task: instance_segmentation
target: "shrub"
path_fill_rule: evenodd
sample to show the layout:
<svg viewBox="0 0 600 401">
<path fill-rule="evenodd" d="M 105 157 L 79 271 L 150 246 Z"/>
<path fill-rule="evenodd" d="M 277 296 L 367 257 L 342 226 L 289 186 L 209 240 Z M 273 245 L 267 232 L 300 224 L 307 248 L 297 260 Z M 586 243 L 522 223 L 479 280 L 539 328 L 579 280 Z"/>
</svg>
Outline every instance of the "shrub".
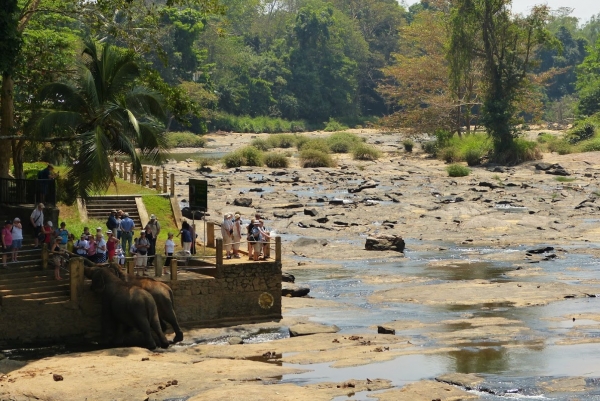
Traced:
<svg viewBox="0 0 600 401">
<path fill-rule="evenodd" d="M 296 142 L 296 136 L 289 134 L 277 134 L 269 136 L 267 140 L 272 148 L 290 148 L 294 146 Z"/>
<path fill-rule="evenodd" d="M 325 153 L 329 153 L 330 149 L 328 144 L 326 140 L 322 138 L 312 138 L 314 139 L 310 139 L 307 141 L 303 142 L 301 146 L 300 145 L 299 150 L 303 151 L 304 150 L 313 149 L 321 151 Z"/>
<path fill-rule="evenodd" d="M 483 150 L 480 148 L 468 148 L 465 152 L 464 156 L 465 160 L 469 166 L 475 166 L 480 164 L 484 154 Z"/>
<path fill-rule="evenodd" d="M 300 163 L 302 167 L 333 167 L 337 164 L 335 162 L 329 154 L 320 150 L 314 149 L 306 149 L 301 151 L 300 156 Z"/>
<path fill-rule="evenodd" d="M 459 151 L 460 150 L 455 147 L 446 147 L 439 150 L 439 157 L 447 163 L 452 163 L 460 161 L 462 159 Z"/>
<path fill-rule="evenodd" d="M 270 152 L 264 155 L 264 161 L 266 165 L 271 168 L 287 168 L 289 165 L 289 160 L 285 155 L 274 152 Z"/>
<path fill-rule="evenodd" d="M 516 162 L 523 162 L 528 161 L 537 160 L 541 159 L 542 155 L 540 150 L 538 146 L 535 142 L 529 141 L 522 138 L 516 138 L 514 141 L 515 154 L 517 158 Z"/>
<path fill-rule="evenodd" d="M 341 132 L 330 135 L 327 139 L 327 143 L 332 153 L 347 153 L 355 146 L 365 141 L 364 139 L 355 134 L 347 132 Z"/>
<path fill-rule="evenodd" d="M 179 147 L 201 148 L 205 146 L 206 142 L 204 138 L 193 133 L 189 132 L 170 132 L 166 134 L 167 145 L 172 148 Z"/>
<path fill-rule="evenodd" d="M 299 150 L 301 150 L 305 143 L 306 145 L 306 143 L 311 140 L 306 136 L 300 135 L 296 135 L 296 141 L 295 139 L 296 148 Z"/>
<path fill-rule="evenodd" d="M 556 152 L 561 155 L 563 155 L 573 153 L 573 147 L 571 144 L 564 140 L 554 140 L 556 141 L 549 142 L 547 145 L 548 150 L 552 152 Z"/>
<path fill-rule="evenodd" d="M 406 152 L 412 152 L 414 146 L 414 142 L 410 139 L 406 139 L 403 141 L 403 145 Z"/>
<path fill-rule="evenodd" d="M 422 146 L 425 153 L 429 154 L 434 157 L 438 156 L 437 155 L 438 150 L 437 141 L 428 141 L 422 144 Z"/>
<path fill-rule="evenodd" d="M 575 127 L 570 134 L 568 139 L 571 144 L 575 144 L 585 140 L 591 139 L 594 136 L 596 129 L 594 125 L 588 122 L 585 122 L 579 126 Z"/>
<path fill-rule="evenodd" d="M 442 148 L 447 146 L 453 136 L 453 133 L 449 131 L 442 129 L 437 129 L 434 133 L 438 147 L 438 148 Z"/>
<path fill-rule="evenodd" d="M 342 124 L 336 120 L 330 117 L 328 122 L 324 124 L 326 125 L 325 126 L 324 130 L 328 132 L 342 131 L 348 129 L 348 127 Z"/>
<path fill-rule="evenodd" d="M 469 168 L 459 164 L 453 164 L 446 167 L 446 171 L 447 171 L 449 176 L 452 177 L 462 177 L 467 176 L 469 175 L 471 171 Z"/>
<path fill-rule="evenodd" d="M 240 152 L 236 151 L 228 154 L 223 157 L 222 160 L 223 164 L 228 168 L 240 167 L 244 165 L 245 161 L 243 156 Z"/>
<path fill-rule="evenodd" d="M 237 150 L 224 156 L 222 159 L 223 164 L 228 168 L 238 167 L 243 166 L 263 166 L 263 156 L 262 152 L 258 149 L 252 146 L 248 146 Z"/>
<path fill-rule="evenodd" d="M 353 158 L 356 160 L 376 160 L 381 157 L 381 153 L 379 150 L 372 146 L 364 144 L 359 144 L 352 150 Z"/>
<path fill-rule="evenodd" d="M 199 157 L 197 160 L 198 163 L 200 167 L 204 167 L 214 165 L 217 159 L 208 157 Z"/>
<path fill-rule="evenodd" d="M 584 152 L 600 151 L 600 138 L 595 138 L 581 143 L 581 151 Z"/>
<path fill-rule="evenodd" d="M 273 147 L 270 141 L 268 140 L 263 139 L 259 138 L 256 138 L 251 141 L 251 146 L 252 146 L 262 151 L 266 151 L 272 148 Z"/>
</svg>

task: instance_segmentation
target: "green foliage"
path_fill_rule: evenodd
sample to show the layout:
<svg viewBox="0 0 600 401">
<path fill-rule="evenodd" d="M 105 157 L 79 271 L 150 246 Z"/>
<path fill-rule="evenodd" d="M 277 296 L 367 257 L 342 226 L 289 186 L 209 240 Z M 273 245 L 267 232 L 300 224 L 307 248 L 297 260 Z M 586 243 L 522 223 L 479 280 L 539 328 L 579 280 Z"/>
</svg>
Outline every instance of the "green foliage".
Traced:
<svg viewBox="0 0 600 401">
<path fill-rule="evenodd" d="M 521 138 L 516 138 L 512 143 L 511 147 L 502 153 L 496 153 L 495 158 L 501 163 L 522 163 L 528 161 L 538 160 L 542 158 L 541 151 L 537 143 Z"/>
<path fill-rule="evenodd" d="M 457 147 L 451 146 L 446 146 L 448 147 L 441 148 L 438 152 L 438 157 L 440 158 L 447 163 L 454 163 L 459 161 L 463 161 L 461 156 L 460 151 Z"/>
<path fill-rule="evenodd" d="M 467 176 L 469 175 L 471 171 L 469 168 L 459 164 L 452 164 L 448 166 L 447 165 L 446 170 L 447 172 L 450 177 L 462 177 Z"/>
<path fill-rule="evenodd" d="M 576 180 L 576 178 L 560 176 L 555 177 L 555 179 L 556 181 L 565 183 L 568 182 L 572 182 Z"/>
<path fill-rule="evenodd" d="M 369 160 L 371 161 L 376 160 L 381 157 L 381 152 L 373 146 L 365 144 L 357 144 L 352 150 L 352 155 L 355 160 Z"/>
<path fill-rule="evenodd" d="M 473 134 L 465 135 L 461 137 L 453 136 L 446 131 L 436 131 L 436 141 L 432 141 L 424 144 L 424 150 L 435 157 L 438 157 L 448 163 L 452 163 L 465 161 L 471 166 L 479 164 L 483 158 L 487 156 L 492 150 L 492 143 L 489 137 L 485 134 Z"/>
<path fill-rule="evenodd" d="M 467 148 L 464 153 L 464 158 L 468 165 L 469 166 L 475 166 L 480 164 L 482 159 L 484 156 L 484 152 L 482 148 L 476 147 L 470 147 L 472 148 Z"/>
<path fill-rule="evenodd" d="M 329 120 L 325 124 L 324 131 L 330 132 L 334 132 L 341 131 L 348 129 L 348 127 L 342 124 L 335 119 L 331 117 L 330 116 Z"/>
<path fill-rule="evenodd" d="M 171 132 L 166 135 L 167 146 L 171 148 L 178 147 L 202 148 L 207 144 L 204 138 L 200 136 L 190 132 Z"/>
<path fill-rule="evenodd" d="M 568 141 L 572 144 L 575 144 L 585 140 L 591 139 L 595 135 L 596 131 L 596 127 L 592 124 L 588 122 L 584 122 L 584 123 L 577 126 L 571 131 L 568 137 Z"/>
<path fill-rule="evenodd" d="M 270 152 L 264 155 L 264 159 L 265 165 L 271 168 L 287 168 L 289 165 L 289 159 L 285 155 L 274 152 Z"/>
<path fill-rule="evenodd" d="M 271 141 L 264 139 L 260 138 L 256 138 L 251 141 L 251 146 L 252 146 L 262 151 L 267 151 L 273 147 Z"/>
<path fill-rule="evenodd" d="M 409 153 L 413 151 L 414 143 L 414 141 L 410 139 L 405 139 L 403 142 L 403 146 L 406 152 L 410 152 Z"/>
<path fill-rule="evenodd" d="M 596 42 L 589 47 L 589 53 L 581 64 L 577 68 L 576 72 L 577 76 L 577 81 L 576 85 L 579 97 L 578 114 L 583 117 L 591 116 L 600 111 L 600 39 L 597 39 Z"/>
<path fill-rule="evenodd" d="M 330 153 L 330 149 L 327 140 L 323 138 L 314 138 L 308 139 L 302 138 L 304 139 L 298 139 L 296 143 L 297 148 L 302 151 L 310 149 L 318 150 L 325 153 Z"/>
<path fill-rule="evenodd" d="M 228 114 L 219 113 L 210 120 L 209 129 L 216 131 L 220 130 L 229 132 L 252 133 L 271 133 L 294 132 L 301 132 L 305 131 L 305 123 L 299 120 L 289 121 L 283 119 L 263 116 L 256 117 L 244 116 L 236 116 Z"/>
<path fill-rule="evenodd" d="M 0 58 L 0 73 L 12 74 L 18 56 L 21 50 L 22 40 L 21 34 L 18 30 L 19 17 L 20 12 L 17 0 L 6 0 L 0 9 L 0 36 L 3 40 L 0 40 L 0 54 L 3 54 Z"/>
<path fill-rule="evenodd" d="M 437 141 L 433 140 L 435 141 L 427 141 L 422 144 L 423 151 L 428 154 L 429 154 L 434 157 L 437 157 L 438 150 L 439 150 L 438 146 Z"/>
<path fill-rule="evenodd" d="M 252 146 L 248 146 L 237 150 L 224 156 L 222 159 L 223 164 L 228 168 L 238 167 L 245 166 L 263 166 L 263 153 L 258 149 Z"/>
<path fill-rule="evenodd" d="M 296 144 L 297 138 L 295 135 L 287 134 L 275 134 L 269 136 L 267 140 L 271 147 L 276 148 L 281 148 L 285 149 L 293 147 Z"/>
<path fill-rule="evenodd" d="M 328 167 L 334 167 L 336 164 L 333 158 L 327 153 L 317 149 L 305 149 L 300 152 L 300 165 L 305 168 Z"/>
<path fill-rule="evenodd" d="M 214 165 L 217 161 L 217 159 L 210 157 L 200 157 L 196 159 L 196 160 L 200 167 L 200 168 Z"/>
<path fill-rule="evenodd" d="M 589 140 L 585 141 L 580 144 L 580 148 L 582 152 L 587 152 L 600 151 L 600 137 L 596 137 Z"/>
<path fill-rule="evenodd" d="M 332 153 L 347 153 L 351 151 L 354 147 L 363 142 L 363 138 L 362 138 L 355 134 L 347 132 L 340 132 L 330 135 L 327 139 L 327 143 Z"/>
</svg>

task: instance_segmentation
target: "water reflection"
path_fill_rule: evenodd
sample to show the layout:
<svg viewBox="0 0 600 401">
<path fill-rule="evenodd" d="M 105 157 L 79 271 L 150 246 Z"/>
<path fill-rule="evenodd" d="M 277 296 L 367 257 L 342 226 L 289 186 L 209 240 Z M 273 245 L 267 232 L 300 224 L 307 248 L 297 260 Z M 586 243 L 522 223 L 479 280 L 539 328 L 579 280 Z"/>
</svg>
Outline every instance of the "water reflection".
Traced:
<svg viewBox="0 0 600 401">
<path fill-rule="evenodd" d="M 453 361 L 454 366 L 449 370 L 459 373 L 478 373 L 482 372 L 495 374 L 506 372 L 509 368 L 509 354 L 506 348 L 500 346 L 498 347 L 475 348 L 471 347 L 456 351 L 452 351 L 448 353 L 449 358 Z"/>
</svg>

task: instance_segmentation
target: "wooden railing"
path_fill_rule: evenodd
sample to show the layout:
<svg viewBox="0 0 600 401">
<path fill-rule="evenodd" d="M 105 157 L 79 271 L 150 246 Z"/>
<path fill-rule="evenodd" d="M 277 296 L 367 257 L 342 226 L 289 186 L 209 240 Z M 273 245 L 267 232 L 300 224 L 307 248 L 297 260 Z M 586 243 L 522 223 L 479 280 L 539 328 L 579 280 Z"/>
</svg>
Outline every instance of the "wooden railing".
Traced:
<svg viewBox="0 0 600 401">
<path fill-rule="evenodd" d="M 164 169 L 157 166 L 143 166 L 141 176 L 136 175 L 133 170 L 131 162 L 115 161 L 112 162 L 112 168 L 113 174 L 131 183 L 135 183 L 145 188 L 154 189 L 159 193 L 168 194 L 173 198 L 175 191 L 175 176 L 172 172 L 170 176 Z"/>
<path fill-rule="evenodd" d="M 42 202 L 47 206 L 53 207 L 56 203 L 56 183 L 54 179 L 24 179 L 0 178 L 0 202 L 4 204 L 13 204 L 17 205 L 28 204 L 36 204 Z"/>
</svg>

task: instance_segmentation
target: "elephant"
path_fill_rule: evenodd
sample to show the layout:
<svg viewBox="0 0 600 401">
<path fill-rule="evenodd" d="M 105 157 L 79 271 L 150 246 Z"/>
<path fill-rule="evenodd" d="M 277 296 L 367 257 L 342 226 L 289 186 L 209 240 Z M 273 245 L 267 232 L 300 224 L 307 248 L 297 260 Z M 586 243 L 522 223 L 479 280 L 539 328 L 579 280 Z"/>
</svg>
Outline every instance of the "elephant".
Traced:
<svg viewBox="0 0 600 401">
<path fill-rule="evenodd" d="M 166 284 L 162 282 L 149 277 L 129 275 L 123 274 L 119 266 L 111 262 L 109 270 L 123 281 L 143 289 L 150 293 L 154 299 L 157 307 L 162 330 L 165 331 L 167 327 L 166 322 L 171 325 L 175 333 L 172 343 L 177 343 L 183 340 L 183 333 L 179 325 L 174 309 L 174 297 L 172 289 Z"/>
<path fill-rule="evenodd" d="M 102 326 L 103 334 L 107 339 L 110 328 L 117 326 L 117 335 L 114 343 L 121 346 L 123 327 L 132 327 L 138 329 L 143 335 L 144 346 L 151 350 L 156 348 L 156 343 L 153 337 L 152 332 L 158 337 L 159 345 L 163 348 L 168 348 L 169 344 L 161 328 L 156 304 L 152 296 L 147 291 L 124 282 L 106 268 L 86 268 L 86 275 L 92 279 L 92 290 L 102 294 Z"/>
</svg>

